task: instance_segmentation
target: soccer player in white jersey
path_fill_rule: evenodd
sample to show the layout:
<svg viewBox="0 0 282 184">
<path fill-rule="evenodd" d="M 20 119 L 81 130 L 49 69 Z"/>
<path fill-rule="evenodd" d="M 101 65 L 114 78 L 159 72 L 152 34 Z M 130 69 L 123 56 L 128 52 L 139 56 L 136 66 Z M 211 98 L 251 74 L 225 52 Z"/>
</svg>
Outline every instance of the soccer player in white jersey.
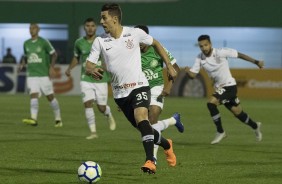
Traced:
<svg viewBox="0 0 282 184">
<path fill-rule="evenodd" d="M 94 111 L 93 106 L 94 101 L 96 102 L 98 110 L 106 116 L 108 120 L 110 130 L 115 130 L 116 124 L 112 114 L 110 108 L 107 104 L 108 96 L 108 83 L 109 76 L 108 72 L 104 72 L 102 80 L 96 80 L 92 77 L 85 74 L 85 65 L 86 59 L 90 53 L 91 47 L 93 42 L 96 37 L 96 26 L 95 22 L 93 18 L 87 18 L 84 22 L 84 28 L 86 35 L 80 38 L 75 41 L 74 52 L 74 56 L 68 68 L 65 73 L 69 78 L 71 75 L 71 70 L 81 61 L 81 80 L 80 84 L 82 93 L 82 99 L 84 104 L 85 110 L 85 114 L 88 125 L 91 132 L 91 134 L 85 138 L 88 139 L 93 139 L 98 137 L 96 130 L 96 124 Z M 103 61 L 99 60 L 98 65 L 102 68 L 102 62 Z"/>
<path fill-rule="evenodd" d="M 239 100 L 237 96 L 237 87 L 235 79 L 232 76 L 229 67 L 227 58 L 239 58 L 250 62 L 255 64 L 260 68 L 264 68 L 264 61 L 259 61 L 252 58 L 231 48 L 222 48 L 218 49 L 213 47 L 209 36 L 207 35 L 201 35 L 198 39 L 198 43 L 200 48 L 202 52 L 198 55 L 192 68 L 186 67 L 185 70 L 192 79 L 200 72 L 200 68 L 204 68 L 204 70 L 208 73 L 209 77 L 213 80 L 215 91 L 208 101 L 207 106 L 211 116 L 215 124 L 217 131 L 215 138 L 212 140 L 211 144 L 215 144 L 219 143 L 222 139 L 226 137 L 226 133 L 222 127 L 221 118 L 219 111 L 217 106 L 222 104 L 229 110 L 242 122 L 249 126 L 254 130 L 256 137 L 257 141 L 262 141 L 262 134 L 260 130 L 262 123 L 253 121 L 246 112 L 243 111 Z"/>
<path fill-rule="evenodd" d="M 149 83 L 151 94 L 151 100 L 149 108 L 149 120 L 153 128 L 160 133 L 166 129 L 170 126 L 175 125 L 180 133 L 184 133 L 184 126 L 181 122 L 180 113 L 174 113 L 172 117 L 163 120 L 159 120 L 159 117 L 162 111 L 164 103 L 164 98 L 170 94 L 171 88 L 173 84 L 173 80 L 169 77 L 168 82 L 165 86 L 164 84 L 163 69 L 163 61 L 159 55 L 155 51 L 153 47 L 145 44 L 140 44 L 141 55 L 142 69 Z M 176 62 L 176 60 L 173 56 L 169 51 L 165 49 L 170 59 L 171 64 L 172 64 L 176 71 L 180 71 L 180 69 Z M 139 28 L 149 34 L 149 28 L 144 25 L 138 25 L 134 28 Z M 154 147 L 154 156 L 157 160 L 157 154 L 159 146 L 155 144 Z"/>
<path fill-rule="evenodd" d="M 38 35 L 40 29 L 38 25 L 34 23 L 32 23 L 29 28 L 31 36 L 31 38 L 24 42 L 24 56 L 21 62 L 19 68 L 19 72 L 24 66 L 27 61 L 27 85 L 29 90 L 30 98 L 30 118 L 23 119 L 23 123 L 35 126 L 37 125 L 37 119 L 39 108 L 39 104 L 38 99 L 42 91 L 47 98 L 53 110 L 55 117 L 55 127 L 63 127 L 61 116 L 59 104 L 57 100 L 54 96 L 53 85 L 50 79 L 55 76 L 55 72 L 54 67 L 57 57 L 56 51 L 55 50 L 49 41 L 43 38 Z M 51 56 L 51 61 L 49 60 Z"/>
<path fill-rule="evenodd" d="M 143 31 L 137 28 L 131 28 L 123 26 L 121 24 L 122 13 L 119 5 L 114 3 L 102 5 L 100 23 L 101 23 L 106 33 L 104 36 L 98 37 L 94 40 L 91 51 L 86 64 L 87 73 L 91 75 L 95 78 L 101 78 L 102 76 L 103 69 L 96 67 L 100 55 L 101 53 L 105 61 L 107 71 L 111 73 L 111 84 L 115 101 L 131 124 L 141 132 L 142 140 L 146 155 L 146 162 L 141 168 L 142 171 L 152 174 L 156 172 L 156 167 L 153 156 L 153 149 L 154 143 L 159 145 L 164 148 L 167 160 L 170 166 L 176 166 L 176 158 L 172 146 L 172 141 L 164 138 L 159 135 L 159 133 L 152 128 L 148 119 L 148 110 L 150 102 L 150 90 L 148 82 L 141 68 L 141 57 L 139 44 L 144 43 L 153 46 L 157 52 L 163 59 L 168 69 L 169 74 L 173 77 L 176 77 L 177 73 L 171 64 L 168 56 L 159 42 Z"/>
</svg>

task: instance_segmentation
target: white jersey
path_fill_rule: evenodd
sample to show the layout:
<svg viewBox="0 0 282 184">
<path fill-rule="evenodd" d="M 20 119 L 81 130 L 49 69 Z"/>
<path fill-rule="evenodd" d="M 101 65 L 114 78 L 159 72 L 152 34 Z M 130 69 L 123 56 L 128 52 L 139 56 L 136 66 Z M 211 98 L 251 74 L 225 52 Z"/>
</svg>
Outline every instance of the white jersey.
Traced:
<svg viewBox="0 0 282 184">
<path fill-rule="evenodd" d="M 130 94 L 132 90 L 140 87 L 149 85 L 144 73 L 142 72 L 141 63 L 141 55 L 140 50 L 139 43 L 143 43 L 149 45 L 151 45 L 153 41 L 153 38 L 142 30 L 138 28 L 123 27 L 123 30 L 120 38 L 115 39 L 108 34 L 96 38 L 93 43 L 92 48 L 87 60 L 93 63 L 97 64 L 99 57 L 101 52 L 107 68 L 111 75 L 111 82 L 113 93 L 114 98 L 121 98 L 126 97 Z"/>
<path fill-rule="evenodd" d="M 228 48 L 221 48 L 219 49 L 213 48 L 211 56 L 208 57 L 201 53 L 198 55 L 193 66 L 190 70 L 191 72 L 195 73 L 199 73 L 201 66 L 208 73 L 209 77 L 213 80 L 215 89 L 220 87 L 236 85 L 236 81 L 235 80 L 232 76 L 229 67 L 228 61 L 228 57 L 234 58 L 238 58 L 238 54 L 237 50 L 232 49 Z"/>
</svg>

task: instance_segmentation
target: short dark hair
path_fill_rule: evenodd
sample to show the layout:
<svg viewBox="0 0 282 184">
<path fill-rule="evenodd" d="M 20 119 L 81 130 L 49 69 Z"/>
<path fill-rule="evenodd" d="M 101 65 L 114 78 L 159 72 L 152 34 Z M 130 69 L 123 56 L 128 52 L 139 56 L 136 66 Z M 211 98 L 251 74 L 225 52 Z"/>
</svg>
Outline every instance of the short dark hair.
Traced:
<svg viewBox="0 0 282 184">
<path fill-rule="evenodd" d="M 145 25 L 136 25 L 135 28 L 137 28 L 141 29 L 148 34 L 149 34 L 149 28 Z"/>
<path fill-rule="evenodd" d="M 109 15 L 113 16 L 117 16 L 120 23 L 121 23 L 122 19 L 122 13 L 121 9 L 119 5 L 115 3 L 107 3 L 103 5 L 101 9 L 101 11 L 108 11 Z"/>
<path fill-rule="evenodd" d="M 198 37 L 198 41 L 207 40 L 210 42 L 211 42 L 210 37 L 209 35 L 201 35 Z"/>
<path fill-rule="evenodd" d="M 84 24 L 85 24 L 89 22 L 94 22 L 96 25 L 94 18 L 90 17 L 86 19 L 85 18 Z"/>
</svg>

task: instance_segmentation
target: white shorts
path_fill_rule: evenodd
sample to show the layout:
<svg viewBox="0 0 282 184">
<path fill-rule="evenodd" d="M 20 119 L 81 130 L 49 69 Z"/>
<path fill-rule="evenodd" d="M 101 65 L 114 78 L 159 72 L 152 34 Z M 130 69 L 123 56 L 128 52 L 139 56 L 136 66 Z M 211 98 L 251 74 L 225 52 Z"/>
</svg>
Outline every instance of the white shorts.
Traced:
<svg viewBox="0 0 282 184">
<path fill-rule="evenodd" d="M 83 81 L 80 82 L 80 83 L 82 95 L 83 104 L 84 103 L 90 100 L 94 100 L 98 105 L 107 105 L 108 95 L 108 84 L 106 83 L 94 83 Z"/>
<path fill-rule="evenodd" d="M 151 90 L 151 101 L 150 105 L 154 105 L 159 106 L 162 110 L 163 108 L 164 103 L 160 101 L 157 101 L 157 99 L 162 92 L 164 87 L 164 85 L 159 85 L 161 86 L 156 86 L 152 88 L 151 88 L 150 92 Z"/>
<path fill-rule="evenodd" d="M 47 77 L 27 77 L 27 85 L 29 92 L 29 94 L 38 93 L 39 93 L 39 96 L 41 96 L 41 92 L 46 96 L 47 96 L 54 93 L 53 86 L 52 82 L 49 77 L 45 76 Z"/>
</svg>

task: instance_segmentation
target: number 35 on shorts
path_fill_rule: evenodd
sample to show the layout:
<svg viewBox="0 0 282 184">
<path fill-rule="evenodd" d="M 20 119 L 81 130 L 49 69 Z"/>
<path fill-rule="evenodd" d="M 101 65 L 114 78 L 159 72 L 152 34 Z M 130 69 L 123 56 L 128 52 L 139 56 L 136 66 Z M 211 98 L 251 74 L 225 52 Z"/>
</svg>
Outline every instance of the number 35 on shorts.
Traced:
<svg viewBox="0 0 282 184">
<path fill-rule="evenodd" d="M 144 100 L 148 100 L 147 92 L 143 92 L 136 94 L 136 96 L 138 101 L 144 99 Z"/>
<path fill-rule="evenodd" d="M 220 96 L 221 95 L 226 91 L 224 88 L 217 88 L 216 90 L 216 94 L 217 92 Z"/>
</svg>

